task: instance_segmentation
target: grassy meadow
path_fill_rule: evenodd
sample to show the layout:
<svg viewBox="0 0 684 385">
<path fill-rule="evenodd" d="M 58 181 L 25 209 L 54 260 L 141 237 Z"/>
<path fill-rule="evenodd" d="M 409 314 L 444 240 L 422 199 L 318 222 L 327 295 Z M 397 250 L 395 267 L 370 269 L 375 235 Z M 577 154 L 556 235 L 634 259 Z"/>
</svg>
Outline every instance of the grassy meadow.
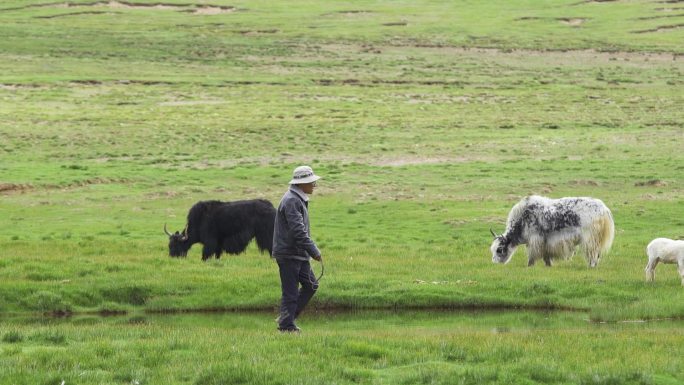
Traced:
<svg viewBox="0 0 684 385">
<path fill-rule="evenodd" d="M 3 338 L 3 365 L 0 370 L 4 383 L 25 384 L 134 384 L 367 384 L 675 384 L 681 381 L 681 363 L 677 355 L 683 334 L 679 322 L 666 322 L 655 325 L 628 324 L 614 325 L 590 324 L 573 314 L 519 312 L 511 313 L 447 313 L 418 311 L 405 313 L 367 312 L 361 318 L 356 314 L 315 314 L 306 316 L 304 335 L 282 335 L 265 331 L 273 327 L 272 317 L 262 313 L 112 317 L 75 316 L 70 321 L 17 319 Z"/>
<path fill-rule="evenodd" d="M 684 238 L 684 6 L 681 2 L 633 1 L 239 1 L 51 1 L 3 0 L 0 5 L 0 384 L 139 383 L 220 384 L 224 383 L 523 384 L 672 384 L 684 381 L 684 368 L 677 358 L 684 340 L 679 321 L 660 321 L 631 327 L 623 321 L 684 319 L 684 292 L 674 265 L 659 265 L 654 284 L 644 283 L 645 247 L 654 237 Z M 198 244 L 186 259 L 169 259 L 163 225 L 182 230 L 188 209 L 198 200 L 266 198 L 277 205 L 295 166 L 309 163 L 322 178 L 310 204 L 313 237 L 323 251 L 325 274 L 298 337 L 276 335 L 273 321 L 280 296 L 277 264 L 251 246 L 244 254 L 201 263 Z M 509 208 L 527 194 L 600 197 L 613 212 L 617 232 L 612 251 L 592 270 L 580 254 L 551 268 L 529 267 L 523 246 L 506 266 L 491 264 L 489 227 L 502 233 Z M 45 314 L 73 315 L 69 321 L 25 321 Z M 518 316 L 513 310 L 564 312 Z M 101 320 L 97 314 L 121 314 Z"/>
</svg>

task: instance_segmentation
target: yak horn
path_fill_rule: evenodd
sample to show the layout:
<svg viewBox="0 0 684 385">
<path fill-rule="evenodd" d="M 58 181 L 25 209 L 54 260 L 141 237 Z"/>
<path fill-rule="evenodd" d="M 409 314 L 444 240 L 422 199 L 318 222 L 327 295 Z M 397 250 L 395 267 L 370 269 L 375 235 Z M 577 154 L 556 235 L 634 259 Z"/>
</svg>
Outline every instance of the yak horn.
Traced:
<svg viewBox="0 0 684 385">
<path fill-rule="evenodd" d="M 490 231 L 494 238 L 500 237 L 492 230 L 494 229 L 490 228 Z"/>
<path fill-rule="evenodd" d="M 186 226 L 182 232 L 181 234 L 183 235 L 182 240 L 185 241 L 188 239 L 188 235 L 187 232 L 188 228 L 188 224 L 186 224 Z"/>
<path fill-rule="evenodd" d="M 166 222 L 164 225 L 164 231 L 167 236 L 172 236 L 172 234 L 168 232 L 170 231 L 167 230 Z"/>
</svg>

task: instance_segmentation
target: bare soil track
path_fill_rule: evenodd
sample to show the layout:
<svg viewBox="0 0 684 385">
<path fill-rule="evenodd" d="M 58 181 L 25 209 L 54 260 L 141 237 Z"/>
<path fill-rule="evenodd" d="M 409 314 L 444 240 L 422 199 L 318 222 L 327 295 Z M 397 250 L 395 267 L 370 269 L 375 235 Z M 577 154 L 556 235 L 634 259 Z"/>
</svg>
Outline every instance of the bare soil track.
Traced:
<svg viewBox="0 0 684 385">
<path fill-rule="evenodd" d="M 32 4 L 21 7 L 7 8 L 0 10 L 5 11 L 21 10 L 31 8 L 72 8 L 95 7 L 106 7 L 116 9 L 141 9 L 172 10 L 182 12 L 186 12 L 198 15 L 213 15 L 234 12 L 237 8 L 230 6 L 185 3 L 172 4 L 170 3 L 138 3 L 126 1 L 108 0 L 110 1 L 100 1 L 80 3 L 74 2 L 61 2 L 38 4 Z M 38 18 L 51 18 L 81 14 L 97 14 L 106 12 L 81 12 L 79 13 L 73 13 L 57 15 L 45 16 Z"/>
</svg>

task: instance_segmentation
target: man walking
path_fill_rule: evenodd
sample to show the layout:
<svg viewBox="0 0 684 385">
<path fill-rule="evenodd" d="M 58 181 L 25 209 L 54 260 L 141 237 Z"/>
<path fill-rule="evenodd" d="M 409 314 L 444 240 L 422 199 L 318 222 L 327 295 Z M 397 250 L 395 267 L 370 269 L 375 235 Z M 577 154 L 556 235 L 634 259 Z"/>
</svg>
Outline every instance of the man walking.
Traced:
<svg viewBox="0 0 684 385">
<path fill-rule="evenodd" d="M 294 170 L 292 179 L 289 183 L 290 187 L 281 200 L 276 215 L 273 240 L 273 255 L 279 266 L 282 294 L 280 314 L 277 320 L 280 332 L 299 332 L 300 330 L 295 324 L 295 320 L 303 310 L 318 288 L 318 282 L 310 266 L 310 258 L 322 261 L 321 253 L 315 243 L 310 236 L 310 227 L 308 211 L 309 195 L 313 193 L 316 186 L 316 181 L 320 179 L 309 166 L 300 166 Z"/>
</svg>

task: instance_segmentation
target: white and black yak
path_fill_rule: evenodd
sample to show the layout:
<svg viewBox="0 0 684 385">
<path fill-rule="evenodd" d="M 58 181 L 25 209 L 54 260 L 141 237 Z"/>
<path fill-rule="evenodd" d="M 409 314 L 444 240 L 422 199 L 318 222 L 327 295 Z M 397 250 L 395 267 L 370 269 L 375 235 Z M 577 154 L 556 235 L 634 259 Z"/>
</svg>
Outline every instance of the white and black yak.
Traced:
<svg viewBox="0 0 684 385">
<path fill-rule="evenodd" d="M 192 206 L 187 217 L 187 224 L 184 230 L 173 234 L 169 233 L 164 224 L 164 231 L 169 237 L 169 256 L 174 257 L 186 257 L 188 251 L 194 243 L 203 243 L 202 260 L 206 260 L 213 255 L 219 259 L 223 251 L 232 254 L 238 254 L 244 251 L 252 240 L 255 239 L 260 252 L 268 251 L 271 255 L 276 210 L 270 201 L 260 199 L 227 202 L 213 200 L 207 201 L 201 201 Z"/>
<path fill-rule="evenodd" d="M 522 244 L 527 245 L 528 259 L 528 266 L 532 266 L 538 260 L 543 260 L 550 267 L 553 259 L 568 259 L 573 256 L 577 246 L 581 247 L 590 267 L 595 267 L 601 256 L 609 251 L 614 238 L 614 224 L 611 211 L 601 200 L 587 197 L 570 197 L 554 199 L 538 196 L 527 196 L 512 208 L 509 214 L 505 234 L 498 235 L 490 229 L 494 239 L 491 248 L 493 263 L 508 263 L 517 247 Z"/>
<path fill-rule="evenodd" d="M 647 281 L 651 282 L 654 281 L 655 275 L 655 269 L 658 263 L 674 264 L 678 264 L 678 271 L 680 275 L 682 284 L 684 287 L 684 240 L 675 240 L 664 238 L 656 238 L 649 243 L 647 247 L 648 262 L 645 271 Z"/>
</svg>

